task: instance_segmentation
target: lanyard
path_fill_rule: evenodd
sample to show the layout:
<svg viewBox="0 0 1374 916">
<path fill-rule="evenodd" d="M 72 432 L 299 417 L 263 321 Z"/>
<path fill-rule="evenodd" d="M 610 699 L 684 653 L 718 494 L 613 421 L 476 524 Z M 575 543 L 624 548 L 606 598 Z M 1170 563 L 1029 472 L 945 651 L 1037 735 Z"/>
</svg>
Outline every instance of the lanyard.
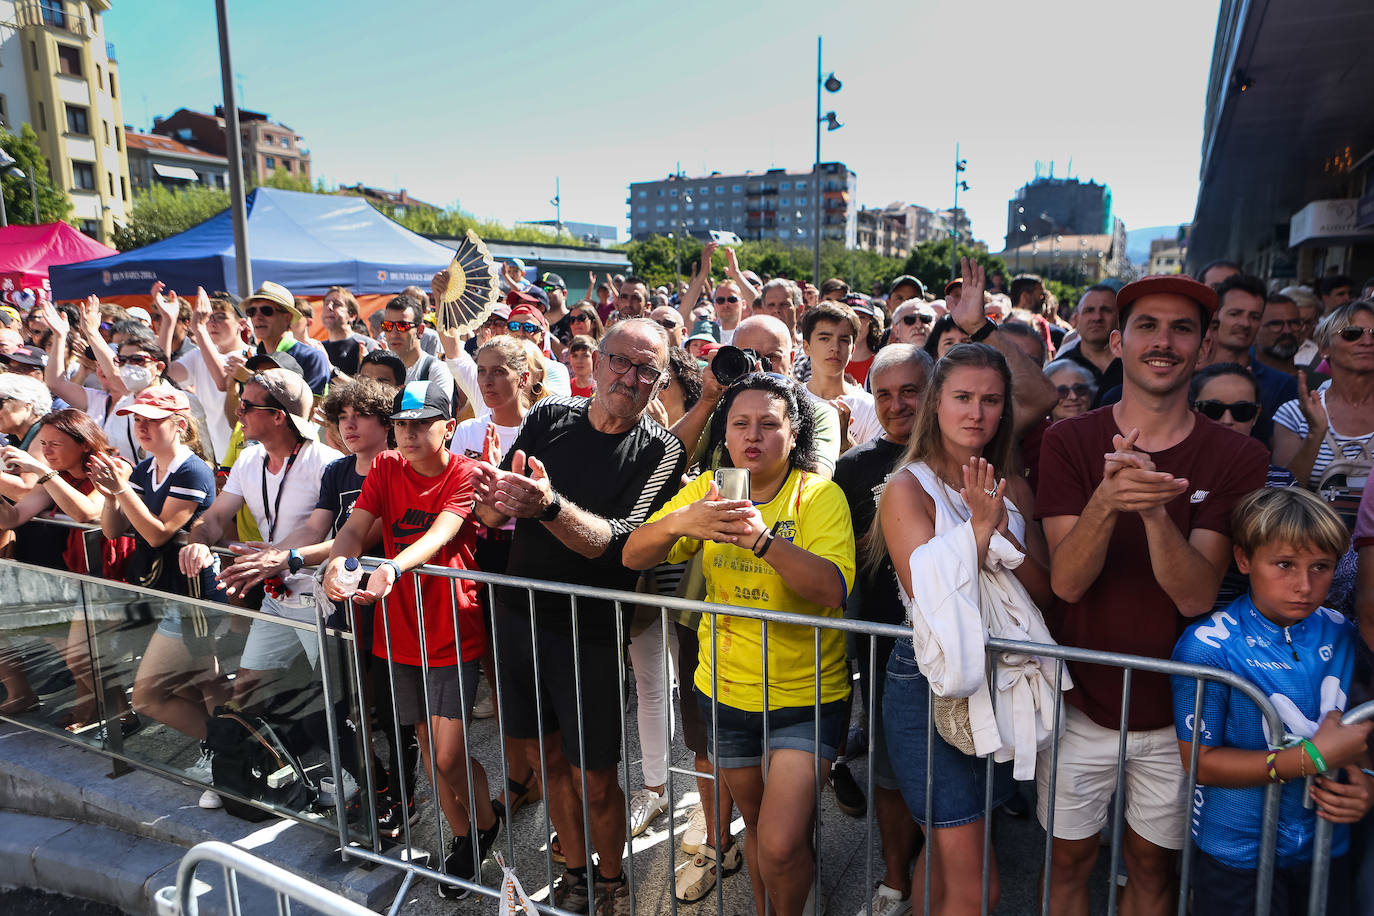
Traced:
<svg viewBox="0 0 1374 916">
<path fill-rule="evenodd" d="M 269 513 L 268 507 L 267 466 L 269 457 L 265 450 L 263 469 L 261 480 L 261 490 L 264 514 L 267 522 L 266 540 L 269 544 L 273 542 L 275 529 L 279 514 L 280 506 L 288 475 L 301 449 L 301 444 L 299 440 L 286 462 L 277 491 L 275 501 Z"/>
</svg>

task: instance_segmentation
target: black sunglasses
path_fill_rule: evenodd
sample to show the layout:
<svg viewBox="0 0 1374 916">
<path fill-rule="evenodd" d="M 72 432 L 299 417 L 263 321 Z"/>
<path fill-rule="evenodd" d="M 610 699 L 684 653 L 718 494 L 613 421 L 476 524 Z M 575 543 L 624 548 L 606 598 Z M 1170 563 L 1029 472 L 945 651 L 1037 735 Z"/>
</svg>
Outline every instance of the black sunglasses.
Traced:
<svg viewBox="0 0 1374 916">
<path fill-rule="evenodd" d="M 1212 420 L 1219 421 L 1229 411 L 1234 421 L 1241 423 L 1249 422 L 1257 417 L 1261 407 L 1258 403 L 1249 401 L 1231 402 L 1223 402 L 1219 400 L 1211 399 L 1196 401 L 1193 406 L 1195 410 Z"/>
<path fill-rule="evenodd" d="M 132 354 L 128 355 L 122 355 L 115 358 L 116 365 L 122 366 L 130 364 L 144 366 L 156 361 L 153 357 L 147 354 Z"/>
<path fill-rule="evenodd" d="M 264 317 L 271 317 L 276 313 L 277 309 L 271 305 L 263 305 L 261 306 L 249 306 L 244 309 L 244 314 L 250 318 L 260 315 Z"/>
<path fill-rule="evenodd" d="M 1081 383 L 1077 383 L 1070 386 L 1061 385 L 1056 387 L 1058 396 L 1061 401 L 1071 396 L 1083 399 L 1088 397 L 1091 393 L 1091 388 L 1087 384 Z"/>
<path fill-rule="evenodd" d="M 739 297 L 735 296 L 718 296 L 713 299 L 716 304 L 735 303 L 740 302 Z"/>
<path fill-rule="evenodd" d="M 934 320 L 934 316 L 921 313 L 907 314 L 900 319 L 902 324 L 909 326 L 915 325 L 918 321 L 924 325 L 928 325 L 932 324 Z"/>
<path fill-rule="evenodd" d="M 1374 327 L 1367 327 L 1355 325 L 1348 325 L 1337 332 L 1338 336 L 1343 340 L 1352 343 L 1357 342 L 1363 335 L 1368 334 L 1374 341 Z"/>
</svg>

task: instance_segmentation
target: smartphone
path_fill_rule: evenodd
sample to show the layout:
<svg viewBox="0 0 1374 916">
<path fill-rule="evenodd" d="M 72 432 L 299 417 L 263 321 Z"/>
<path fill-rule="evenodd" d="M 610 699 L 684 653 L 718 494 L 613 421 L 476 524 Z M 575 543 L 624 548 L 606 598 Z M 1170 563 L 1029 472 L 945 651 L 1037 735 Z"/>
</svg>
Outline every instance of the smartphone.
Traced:
<svg viewBox="0 0 1374 916">
<path fill-rule="evenodd" d="M 722 499 L 729 500 L 741 500 L 750 498 L 750 470 L 743 468 L 719 468 L 714 473 L 714 480 Z"/>
</svg>

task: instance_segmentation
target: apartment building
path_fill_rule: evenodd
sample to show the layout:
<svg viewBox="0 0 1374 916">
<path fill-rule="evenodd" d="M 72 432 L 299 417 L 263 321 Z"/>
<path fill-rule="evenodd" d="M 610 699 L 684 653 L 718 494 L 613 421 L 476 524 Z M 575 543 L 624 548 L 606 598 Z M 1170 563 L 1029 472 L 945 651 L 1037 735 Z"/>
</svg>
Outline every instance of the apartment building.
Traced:
<svg viewBox="0 0 1374 916">
<path fill-rule="evenodd" d="M 302 138 L 289 126 L 275 122 L 266 113 L 239 109 L 240 131 L 245 179 L 260 184 L 277 171 L 306 180 L 311 180 L 311 158 Z M 183 143 L 220 156 L 227 155 L 223 106 L 216 106 L 211 114 L 182 108 L 165 118 L 155 117 L 151 133 L 171 137 Z"/>
</svg>

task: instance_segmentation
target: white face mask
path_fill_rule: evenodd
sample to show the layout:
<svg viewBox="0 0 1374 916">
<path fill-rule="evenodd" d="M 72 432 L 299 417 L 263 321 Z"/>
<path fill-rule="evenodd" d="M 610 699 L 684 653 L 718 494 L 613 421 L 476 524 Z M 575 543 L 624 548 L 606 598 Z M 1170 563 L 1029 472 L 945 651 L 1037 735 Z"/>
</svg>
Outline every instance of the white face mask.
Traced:
<svg viewBox="0 0 1374 916">
<path fill-rule="evenodd" d="M 126 365 L 120 368 L 120 377 L 126 387 L 135 393 L 150 386 L 155 380 L 152 371 L 146 367 L 135 365 Z"/>
</svg>

